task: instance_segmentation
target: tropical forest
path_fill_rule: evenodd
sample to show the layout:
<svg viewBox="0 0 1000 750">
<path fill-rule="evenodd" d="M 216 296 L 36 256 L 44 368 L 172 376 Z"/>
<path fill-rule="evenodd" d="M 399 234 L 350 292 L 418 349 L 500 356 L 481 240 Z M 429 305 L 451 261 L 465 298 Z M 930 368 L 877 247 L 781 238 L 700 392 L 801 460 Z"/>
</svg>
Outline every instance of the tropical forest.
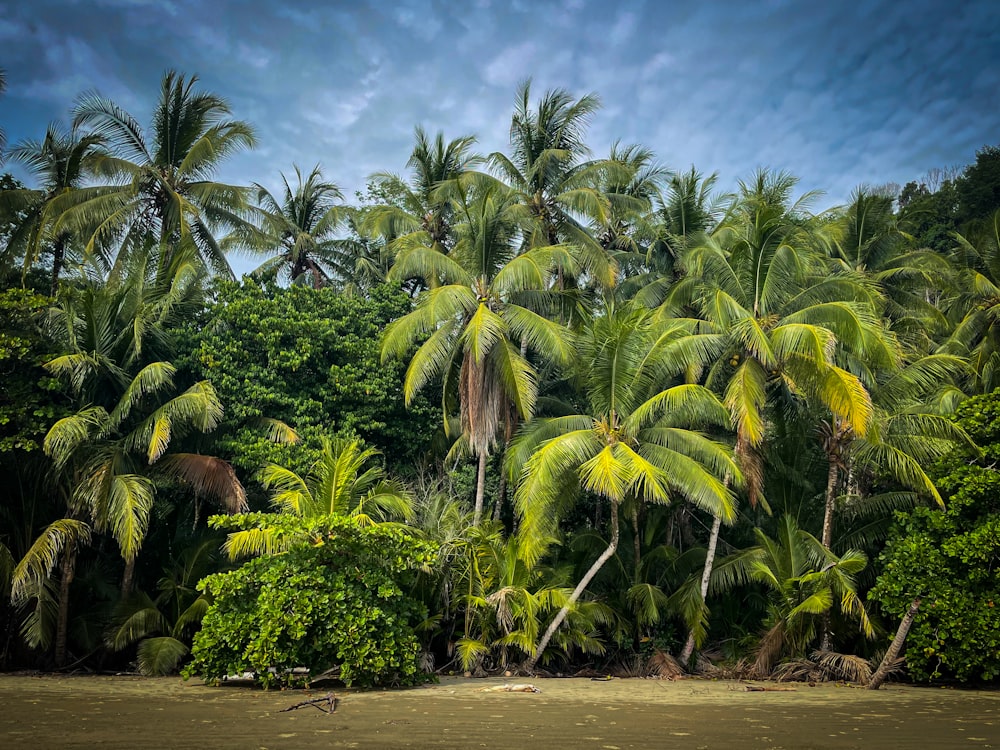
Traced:
<svg viewBox="0 0 1000 750">
<path fill-rule="evenodd" d="M 1000 679 L 1000 197 L 1000 147 L 985 145 L 962 166 L 933 169 L 905 184 L 861 185 L 839 206 L 801 188 L 794 174 L 763 166 L 726 186 L 708 164 L 685 168 L 678 144 L 616 142 L 604 153 L 591 148 L 589 128 L 601 109 L 599 94 L 522 84 L 512 91 L 507 148 L 488 154 L 474 134 L 416 127 L 408 162 L 387 164 L 352 195 L 339 189 L 336 164 L 293 164 L 252 184 L 228 184 L 224 170 L 234 155 L 262 148 L 253 124 L 188 72 L 169 71 L 150 111 L 136 111 L 92 91 L 66 102 L 66 116 L 32 138 L 0 143 L 0 669 L 181 676 L 214 685 L 240 675 L 264 688 L 302 687 L 322 677 L 352 688 L 415 686 L 448 677 L 608 676 L 837 682 L 877 688 L 887 681 L 987 687 Z"/>
</svg>

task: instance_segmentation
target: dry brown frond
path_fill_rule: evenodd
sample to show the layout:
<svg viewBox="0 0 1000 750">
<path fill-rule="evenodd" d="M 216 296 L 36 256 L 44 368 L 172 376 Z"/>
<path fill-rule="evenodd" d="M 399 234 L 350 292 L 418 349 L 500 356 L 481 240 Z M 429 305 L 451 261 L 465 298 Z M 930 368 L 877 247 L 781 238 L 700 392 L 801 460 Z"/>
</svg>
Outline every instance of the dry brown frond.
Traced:
<svg viewBox="0 0 1000 750">
<path fill-rule="evenodd" d="M 872 667 L 868 660 L 852 654 L 843 654 L 838 652 L 817 650 L 812 653 L 811 657 L 817 664 L 824 676 L 823 680 L 841 680 L 854 683 L 867 684 L 872 677 Z"/>
<path fill-rule="evenodd" d="M 216 457 L 189 453 L 175 453 L 165 457 L 158 462 L 157 467 L 166 474 L 193 486 L 196 492 L 214 498 L 229 514 L 243 512 L 248 509 L 245 491 L 230 463 Z"/>
<path fill-rule="evenodd" d="M 767 678 L 771 673 L 774 665 L 784 647 L 785 637 L 784 623 L 782 620 L 772 627 L 763 637 L 758 647 L 757 655 L 753 665 L 752 672 L 755 677 L 762 679 Z"/>
</svg>

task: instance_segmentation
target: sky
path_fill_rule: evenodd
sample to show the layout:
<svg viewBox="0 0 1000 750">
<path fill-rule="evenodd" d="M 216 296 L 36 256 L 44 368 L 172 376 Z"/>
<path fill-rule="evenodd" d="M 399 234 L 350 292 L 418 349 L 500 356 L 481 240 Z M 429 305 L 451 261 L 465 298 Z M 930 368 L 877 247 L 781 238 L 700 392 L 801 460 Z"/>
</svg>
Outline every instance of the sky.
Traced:
<svg viewBox="0 0 1000 750">
<path fill-rule="evenodd" d="M 308 171 L 315 163 L 351 197 L 374 171 L 404 172 L 416 124 L 451 138 L 475 133 L 482 153 L 505 149 L 516 87 L 530 76 L 534 95 L 559 86 L 577 96 L 596 92 L 604 105 L 591 124 L 588 140 L 594 156 L 606 156 L 614 140 L 651 147 L 664 167 L 719 173 L 722 188 L 730 189 L 759 166 L 788 170 L 799 177 L 801 190 L 824 190 L 818 209 L 844 202 L 857 184 L 906 183 L 933 168 L 970 163 L 981 146 L 1000 143 L 1000 2 L 989 0 L 836 2 L 775 0 L 704 2 L 577 0 L 423 0 L 335 2 L 191 0 L 0 0 L 0 67 L 6 69 L 8 90 L 0 100 L 0 123 L 10 143 L 42 136 L 49 120 L 68 122 L 75 97 L 95 89 L 148 124 L 164 70 L 197 74 L 203 87 L 229 100 L 234 116 L 255 125 L 260 146 L 226 161 L 218 178 L 236 184 L 260 183 L 273 189 L 295 164 Z"/>
</svg>

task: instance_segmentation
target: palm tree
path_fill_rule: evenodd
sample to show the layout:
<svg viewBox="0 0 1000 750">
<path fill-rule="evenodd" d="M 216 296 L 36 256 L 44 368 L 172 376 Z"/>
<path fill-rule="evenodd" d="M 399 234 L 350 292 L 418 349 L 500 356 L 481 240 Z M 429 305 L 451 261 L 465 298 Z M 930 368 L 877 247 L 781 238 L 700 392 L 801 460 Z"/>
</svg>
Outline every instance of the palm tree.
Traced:
<svg viewBox="0 0 1000 750">
<path fill-rule="evenodd" d="M 968 237 L 958 234 L 953 235 L 956 245 L 954 253 L 955 261 L 959 269 L 956 284 L 957 293 L 948 305 L 947 313 L 954 326 L 950 335 L 938 350 L 943 353 L 969 357 L 975 377 L 975 385 L 978 392 L 990 392 L 999 385 L 1000 361 L 1000 305 L 1000 209 L 987 221 L 978 236 Z"/>
<path fill-rule="evenodd" d="M 605 562 L 615 554 L 619 539 L 619 507 L 628 500 L 665 504 L 680 495 L 729 524 L 736 518 L 735 501 L 723 478 L 739 481 L 740 473 L 728 449 L 688 427 L 695 423 L 729 424 L 729 415 L 720 400 L 706 388 L 695 384 L 664 388 L 664 379 L 680 369 L 676 344 L 690 337 L 681 323 L 658 331 L 652 313 L 641 308 L 612 308 L 588 326 L 578 345 L 579 367 L 589 408 L 587 413 L 537 420 L 513 444 L 509 469 L 518 482 L 514 500 L 521 520 L 519 535 L 522 556 L 530 563 L 536 561 L 554 539 L 561 510 L 576 491 L 589 492 L 610 503 L 610 537 L 606 547 L 579 582 L 565 605 L 551 622 L 527 664 L 531 670 L 572 607 Z"/>
<path fill-rule="evenodd" d="M 260 481 L 271 494 L 271 505 L 278 513 L 307 518 L 332 516 L 353 518 L 360 526 L 383 522 L 393 518 L 408 519 L 412 517 L 413 498 L 400 482 L 386 476 L 384 469 L 374 461 L 380 454 L 376 449 L 366 447 L 358 440 L 323 438 L 320 456 L 313 466 L 309 477 L 305 478 L 286 468 L 273 464 L 266 466 L 260 473 Z M 286 536 L 262 514 L 253 527 L 229 534 L 224 548 L 231 559 L 262 554 L 274 554 L 288 549 L 297 539 Z"/>
<path fill-rule="evenodd" d="M 598 190 L 609 200 L 609 206 L 603 222 L 592 227 L 592 234 L 606 251 L 626 255 L 640 255 L 654 232 L 650 214 L 654 200 L 661 199 L 661 185 L 669 173 L 656 163 L 653 151 L 638 145 L 623 146 L 616 142 L 612 147 L 606 163 L 615 167 L 599 175 Z"/>
<path fill-rule="evenodd" d="M 374 186 L 386 197 L 392 200 L 370 209 L 365 219 L 364 228 L 403 248 L 415 245 L 425 245 L 446 253 L 450 250 L 454 240 L 452 229 L 452 204 L 436 191 L 441 184 L 461 177 L 480 162 L 480 157 L 470 153 L 476 139 L 470 135 L 446 142 L 441 132 L 432 141 L 421 127 L 415 129 L 415 144 L 406 166 L 413 171 L 409 182 L 394 174 L 381 172 L 373 176 Z"/>
<path fill-rule="evenodd" d="M 49 125 L 43 142 L 26 140 L 19 143 L 11 150 L 10 157 L 24 166 L 40 183 L 39 189 L 23 189 L 4 191 L 0 196 L 3 205 L 20 218 L 8 244 L 7 252 L 21 251 L 25 274 L 41 256 L 43 245 L 52 251 L 51 294 L 55 295 L 67 252 L 76 239 L 72 232 L 60 220 L 68 209 L 82 200 L 95 198 L 107 192 L 103 188 L 83 187 L 95 157 L 95 150 L 103 141 L 96 135 L 82 135 L 77 131 L 64 132 L 54 123 Z"/>
<path fill-rule="evenodd" d="M 713 231 L 734 197 L 729 194 L 714 194 L 717 173 L 704 177 L 692 167 L 688 172 L 670 174 L 656 207 L 655 216 L 650 218 L 652 240 L 648 244 L 642 264 L 642 272 L 623 282 L 622 294 L 652 308 L 660 305 L 673 285 L 681 279 L 681 258 L 691 243 L 704 234 Z"/>
<path fill-rule="evenodd" d="M 74 111 L 74 126 L 88 125 L 106 146 L 95 166 L 96 174 L 111 181 L 116 189 L 78 206 L 66 220 L 69 227 L 86 233 L 86 251 L 109 263 L 151 246 L 159 252 L 161 268 L 167 268 L 179 249 L 196 253 L 211 270 L 226 276 L 233 275 L 213 231 L 241 225 L 246 206 L 245 190 L 212 180 L 223 160 L 237 151 L 255 146 L 254 130 L 246 122 L 230 119 L 231 109 L 221 97 L 194 89 L 198 77 L 187 78 L 169 70 L 162 79 L 160 97 L 149 129 L 145 133 L 135 118 L 116 104 L 94 92 L 81 97 Z"/>
<path fill-rule="evenodd" d="M 947 321 L 935 303 L 942 287 L 941 280 L 953 276 L 953 269 L 947 258 L 931 250 L 908 250 L 914 240 L 900 228 L 893 206 L 894 196 L 885 191 L 862 186 L 855 190 L 847 207 L 831 213 L 835 235 L 831 249 L 835 269 L 865 274 L 880 285 L 885 294 L 885 316 L 891 321 L 892 329 L 905 337 L 922 350 L 927 351 L 933 343 L 932 336 L 947 330 Z"/>
<path fill-rule="evenodd" d="M 532 110 L 529 79 L 518 88 L 510 130 L 511 156 L 496 151 L 487 158 L 488 165 L 516 194 L 526 247 L 552 246 L 564 242 L 573 248 L 580 271 L 589 273 L 596 283 L 610 288 L 616 281 L 616 269 L 601 246 L 577 217 L 583 217 L 599 225 L 607 224 L 610 201 L 597 187 L 602 177 L 611 171 L 618 182 L 630 180 L 633 174 L 614 161 L 587 161 L 589 152 L 584 139 L 588 121 L 601 106 L 597 95 L 589 94 L 575 100 L 566 90 L 557 89 L 546 92 Z M 560 268 L 557 283 L 561 290 L 565 285 L 565 270 Z"/>
<path fill-rule="evenodd" d="M 921 497 L 931 499 L 943 506 L 943 500 L 925 469 L 960 445 L 972 447 L 972 440 L 949 416 L 965 396 L 952 383 L 966 374 L 968 365 L 964 359 L 942 354 L 935 354 L 920 358 L 897 369 L 874 368 L 866 378 L 873 408 L 868 428 L 863 435 L 857 435 L 849 425 L 835 417 L 823 422 L 820 429 L 828 464 L 822 543 L 830 549 L 833 544 L 833 529 L 838 487 L 850 476 L 848 489 L 851 515 L 857 517 L 913 505 Z M 910 492 L 870 496 L 858 490 L 863 479 L 887 477 Z"/>
<path fill-rule="evenodd" d="M 335 236 L 346 217 L 347 210 L 342 201 L 342 193 L 336 185 L 323 179 L 321 169 L 318 164 L 305 179 L 298 167 L 294 167 L 297 183 L 294 190 L 282 174 L 284 189 L 280 203 L 265 187 L 256 184 L 258 208 L 254 211 L 257 226 L 243 228 L 232 234 L 225 245 L 240 244 L 256 252 L 276 253 L 253 271 L 252 275 L 264 277 L 286 277 L 293 283 L 300 283 L 308 278 L 315 289 L 345 275 L 345 241 Z"/>
<path fill-rule="evenodd" d="M 754 454 L 765 438 L 765 410 L 769 389 L 800 396 L 825 407 L 861 436 L 865 433 L 871 413 L 870 397 L 858 377 L 834 361 L 838 351 L 874 366 L 898 362 L 898 353 L 880 325 L 873 303 L 873 293 L 853 276 L 826 276 L 807 220 L 801 213 L 804 198 L 790 206 L 788 202 L 795 179 L 783 173 L 771 174 L 761 170 L 750 183 L 741 183 L 740 203 L 727 220 L 685 255 L 686 282 L 673 290 L 662 310 L 696 308 L 707 324 L 708 360 L 713 360 L 705 380 L 709 387 L 722 389 L 736 429 L 737 450 L 746 471 L 752 504 L 761 498 L 760 473 Z"/>
<path fill-rule="evenodd" d="M 839 423 L 861 437 L 866 433 L 872 412 L 870 396 L 858 376 L 837 364 L 835 353 L 878 366 L 895 366 L 899 353 L 878 321 L 872 293 L 861 280 L 849 275 L 824 276 L 826 256 L 817 251 L 825 238 L 813 230 L 803 208 L 811 195 L 789 203 L 795 179 L 784 173 L 773 174 L 762 170 L 748 183 L 741 182 L 739 201 L 712 235 L 703 235 L 682 257 L 686 278 L 672 288 L 662 308 L 664 313 L 695 308 L 707 324 L 703 364 L 709 367 L 705 385 L 722 391 L 736 432 L 736 452 L 746 477 L 750 501 L 755 506 L 763 497 L 760 450 L 766 437 L 766 407 L 778 396 L 803 398 L 830 411 Z M 720 525 L 715 519 L 702 580 L 702 597 L 707 593 Z M 686 663 L 695 645 L 690 636 L 681 657 Z"/>
<path fill-rule="evenodd" d="M 824 616 L 836 606 L 845 614 L 857 620 L 863 634 L 871 639 L 874 630 L 857 592 L 855 576 L 867 567 L 867 557 L 860 551 L 850 550 L 838 557 L 812 535 L 799 528 L 793 516 L 784 515 L 779 523 L 777 539 L 771 539 L 759 528 L 754 530 L 758 544 L 739 553 L 719 565 L 712 588 L 725 590 L 741 583 L 761 583 L 768 591 L 770 603 L 765 633 L 759 645 L 753 671 L 762 678 L 769 675 L 777 659 L 783 654 L 802 655 L 815 639 Z"/>
<path fill-rule="evenodd" d="M 591 655 L 604 653 L 603 644 L 591 634 L 595 623 L 608 621 L 611 615 L 601 603 L 590 602 L 574 606 L 568 602 L 572 590 L 565 585 L 564 576 L 539 566 L 526 563 L 519 554 L 519 546 L 514 538 L 504 539 L 498 534 L 486 536 L 475 548 L 474 570 L 466 570 L 468 592 L 465 599 L 467 613 L 465 634 L 455 643 L 462 668 L 466 672 L 475 669 L 486 656 L 495 654 L 494 668 L 505 670 L 510 666 L 513 654 L 531 656 L 534 652 L 541 628 L 546 619 L 566 605 L 570 608 L 569 626 L 560 631 L 557 644 L 565 654 L 576 648 Z"/>
<path fill-rule="evenodd" d="M 463 439 L 479 460 L 475 506 L 475 523 L 482 518 L 487 460 L 501 423 L 531 418 L 537 392 L 537 373 L 527 358 L 528 348 L 549 360 L 566 363 L 572 355 L 569 334 L 544 316 L 552 307 L 552 296 L 548 289 L 556 267 L 573 267 L 573 260 L 563 246 L 537 247 L 518 255 L 517 196 L 495 181 L 478 186 L 471 194 L 458 190 L 454 200 L 456 244 L 448 255 L 429 245 L 415 245 L 401 252 L 389 275 L 391 282 L 420 277 L 431 287 L 419 300 L 414 310 L 388 326 L 383 341 L 383 358 L 407 356 L 415 343 L 422 342 L 412 357 L 405 376 L 404 395 L 408 405 L 423 385 L 441 376 L 446 403 L 456 388 Z"/>
<path fill-rule="evenodd" d="M 54 424 L 45 439 L 45 453 L 54 459 L 57 471 L 67 471 L 71 486 L 65 518 L 48 525 L 15 569 L 13 599 L 21 604 L 36 593 L 59 563 L 61 570 L 55 660 L 60 666 L 65 658 L 69 587 L 74 577 L 76 552 L 90 540 L 91 532 L 108 533 L 116 540 L 126 565 L 122 586 L 123 597 L 131 592 L 136 560 L 147 530 L 156 487 L 145 465 L 165 476 L 188 481 L 201 493 L 216 497 L 231 512 L 245 508 L 245 494 L 231 467 L 219 458 L 187 453 L 165 454 L 171 442 L 191 430 L 212 431 L 221 417 L 222 408 L 209 382 L 197 383 L 180 394 L 161 400 L 173 387 L 174 368 L 167 362 L 154 362 L 139 371 L 110 412 L 99 406 L 88 406 Z"/>
</svg>

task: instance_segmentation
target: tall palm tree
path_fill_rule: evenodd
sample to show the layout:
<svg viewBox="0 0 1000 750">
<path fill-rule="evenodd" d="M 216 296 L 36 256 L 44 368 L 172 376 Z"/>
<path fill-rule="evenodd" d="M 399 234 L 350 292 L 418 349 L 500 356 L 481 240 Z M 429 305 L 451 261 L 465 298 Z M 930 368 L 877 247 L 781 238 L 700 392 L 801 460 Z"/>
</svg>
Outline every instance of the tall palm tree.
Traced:
<svg viewBox="0 0 1000 750">
<path fill-rule="evenodd" d="M 442 378 L 446 417 L 448 400 L 457 392 L 463 438 L 479 460 L 475 506 L 475 523 L 481 519 L 484 499 L 486 463 L 501 424 L 507 419 L 530 419 L 537 394 L 537 372 L 526 356 L 529 349 L 544 358 L 566 364 L 573 354 L 567 331 L 544 316 L 552 308 L 551 280 L 557 267 L 574 267 L 572 258 L 563 246 L 537 247 L 518 255 L 517 195 L 495 181 L 483 184 L 470 193 L 459 190 L 454 197 L 456 243 L 448 255 L 429 245 L 411 246 L 399 255 L 388 277 L 394 281 L 422 277 L 430 288 L 419 300 L 414 310 L 388 326 L 383 341 L 383 358 L 407 356 L 415 343 L 423 341 L 412 357 L 405 376 L 404 393 L 407 405 L 424 385 L 438 377 Z"/>
<path fill-rule="evenodd" d="M 656 195 L 655 211 L 645 220 L 645 233 L 649 235 L 641 258 L 631 264 L 635 272 L 623 280 L 618 293 L 620 297 L 635 300 L 649 307 L 660 305 L 673 285 L 681 278 L 681 257 L 692 241 L 715 228 L 734 196 L 724 194 L 718 195 L 713 192 L 717 179 L 716 173 L 704 178 L 693 166 L 687 173 L 669 173 L 662 190 Z"/>
<path fill-rule="evenodd" d="M 411 495 L 400 482 L 387 476 L 382 466 L 375 462 L 380 452 L 363 445 L 361 441 L 339 438 L 332 440 L 323 438 L 321 455 L 313 465 L 309 476 L 305 478 L 286 468 L 271 463 L 260 472 L 260 481 L 271 494 L 271 505 L 277 512 L 307 518 L 326 516 L 350 517 L 363 526 L 395 518 L 408 520 L 413 514 Z M 224 547 L 231 559 L 262 554 L 274 554 L 285 550 L 297 540 L 284 535 L 264 515 L 254 527 L 230 533 Z"/>
<path fill-rule="evenodd" d="M 52 252 L 51 295 L 55 295 L 67 252 L 77 239 L 61 219 L 68 209 L 82 200 L 95 198 L 105 193 L 105 189 L 84 186 L 97 149 L 102 143 L 100 136 L 80 134 L 76 129 L 65 133 L 56 123 L 49 124 L 43 141 L 24 140 L 13 147 L 9 157 L 24 166 L 41 184 L 37 189 L 23 189 L 3 191 L 0 200 L 12 215 L 20 217 L 8 244 L 7 253 L 20 252 L 23 256 L 23 264 L 25 273 L 38 261 L 44 247 Z"/>
<path fill-rule="evenodd" d="M 802 212 L 803 199 L 790 206 L 789 199 L 795 180 L 786 174 L 760 171 L 750 183 L 742 183 L 739 204 L 717 230 L 689 249 L 684 258 L 685 280 L 671 291 L 662 311 L 695 308 L 707 325 L 703 329 L 712 348 L 706 349 L 707 386 L 722 390 L 736 430 L 736 448 L 745 468 L 752 504 L 761 498 L 759 463 L 754 453 L 765 438 L 766 423 L 765 410 L 769 396 L 779 392 L 806 398 L 827 408 L 858 434 L 863 436 L 871 415 L 871 400 L 859 377 L 836 363 L 835 354 L 841 351 L 874 366 L 898 362 L 898 354 L 879 323 L 870 289 L 852 275 L 825 276 L 824 257 L 815 251 L 817 239 Z"/>
<path fill-rule="evenodd" d="M 900 228 L 893 206 L 894 197 L 885 191 L 863 186 L 855 190 L 847 207 L 832 212 L 834 240 L 831 246 L 834 268 L 841 272 L 852 271 L 864 274 L 879 284 L 885 294 L 883 314 L 892 322 L 892 329 L 922 351 L 930 350 L 935 336 L 947 330 L 947 321 L 935 303 L 942 287 L 941 280 L 952 277 L 953 269 L 947 258 L 936 252 L 926 249 L 910 250 L 914 240 Z"/>
<path fill-rule="evenodd" d="M 87 234 L 86 250 L 109 263 L 151 246 L 158 250 L 161 267 L 168 267 L 178 249 L 196 253 L 211 270 L 226 276 L 233 275 L 213 232 L 240 225 L 246 206 L 245 190 L 213 179 L 225 158 L 240 150 L 255 146 L 254 129 L 246 122 L 230 119 L 230 106 L 217 95 L 196 90 L 197 76 L 186 77 L 170 70 L 162 78 L 160 95 L 149 129 L 144 131 L 136 119 L 113 102 L 93 92 L 82 97 L 74 110 L 74 126 L 88 126 L 104 141 L 104 150 L 94 167 L 99 177 L 109 180 L 117 189 L 78 206 L 67 220 L 68 225 Z"/>
<path fill-rule="evenodd" d="M 305 179 L 298 167 L 294 167 L 297 182 L 293 190 L 286 177 L 282 175 L 284 190 L 280 201 L 265 188 L 257 184 L 257 207 L 253 212 L 255 226 L 239 229 L 230 236 L 224 246 L 235 242 L 256 252 L 274 254 L 252 272 L 254 276 L 288 278 L 293 284 L 308 280 L 314 288 L 320 288 L 331 280 L 345 275 L 344 263 L 348 255 L 343 251 L 346 241 L 336 236 L 346 217 L 347 208 L 342 202 L 342 193 L 336 185 L 323 179 L 321 169 L 318 164 Z"/>
<path fill-rule="evenodd" d="M 666 503 L 681 496 L 730 524 L 736 517 L 735 500 L 723 478 L 738 481 L 741 474 L 728 449 L 689 428 L 695 424 L 729 425 L 729 414 L 715 395 L 699 384 L 664 388 L 665 379 L 680 369 L 676 344 L 689 336 L 681 324 L 659 331 L 649 310 L 614 307 L 588 325 L 578 344 L 578 359 L 588 412 L 534 421 L 512 447 L 510 469 L 518 482 L 514 500 L 521 522 L 519 532 L 521 553 L 530 564 L 537 560 L 554 539 L 562 509 L 576 491 L 590 492 L 610 503 L 610 537 L 605 549 L 592 564 L 543 635 L 527 668 L 533 667 L 570 610 L 605 562 L 615 554 L 619 539 L 619 508 L 627 501 Z"/>
<path fill-rule="evenodd" d="M 488 157 L 487 162 L 492 171 L 515 192 L 527 247 L 541 247 L 565 243 L 573 248 L 580 271 L 589 273 L 597 284 L 610 287 L 616 282 L 616 269 L 604 249 L 587 230 L 585 222 L 590 221 L 602 225 L 607 224 L 610 201 L 598 187 L 603 174 L 614 171 L 619 181 L 632 179 L 627 169 L 613 161 L 591 161 L 585 139 L 587 123 L 600 107 L 599 97 L 591 93 L 575 100 L 566 90 L 558 89 L 545 92 L 533 110 L 529 79 L 518 88 L 510 131 L 511 156 L 496 151 Z M 561 269 L 557 281 L 561 289 L 565 284 L 565 271 Z"/>
<path fill-rule="evenodd" d="M 613 167 L 600 174 L 596 188 L 610 201 L 603 223 L 592 226 L 592 234 L 607 252 L 629 254 L 640 254 L 651 238 L 654 231 L 650 213 L 656 200 L 661 199 L 661 185 L 668 176 L 667 170 L 656 163 L 653 151 L 638 145 L 623 146 L 615 142 L 606 162 Z"/>
<path fill-rule="evenodd" d="M 393 201 L 373 207 L 366 216 L 364 228 L 383 237 L 400 249 L 415 245 L 426 245 L 445 253 L 450 250 L 454 240 L 452 229 L 452 204 L 436 190 L 441 184 L 461 177 L 480 162 L 481 158 L 471 152 L 476 139 L 471 136 L 456 138 L 446 143 L 440 131 L 432 140 L 421 127 L 415 129 L 415 144 L 406 166 L 413 172 L 409 181 L 391 173 L 381 172 L 372 176 L 376 187 Z"/>
<path fill-rule="evenodd" d="M 837 490 L 847 479 L 851 515 L 856 516 L 912 505 L 923 497 L 943 505 L 943 500 L 925 469 L 958 446 L 972 447 L 971 438 L 949 417 L 965 395 L 953 384 L 966 376 L 968 363 L 959 357 L 933 353 L 895 369 L 877 368 L 864 378 L 872 399 L 872 416 L 865 434 L 858 436 L 849 425 L 834 417 L 823 423 L 820 428 L 828 464 L 828 478 L 825 497 L 822 543 L 832 549 Z M 871 496 L 860 489 L 862 481 L 870 482 L 880 478 L 889 478 L 908 491 Z"/>
<path fill-rule="evenodd" d="M 947 314 L 954 327 L 940 348 L 939 352 L 969 357 L 975 377 L 975 386 L 978 392 L 990 392 L 1000 384 L 1000 209 L 986 221 L 978 234 L 971 237 L 955 234 L 954 260 L 959 270 L 956 279 L 957 292 L 947 305 Z"/>
</svg>

